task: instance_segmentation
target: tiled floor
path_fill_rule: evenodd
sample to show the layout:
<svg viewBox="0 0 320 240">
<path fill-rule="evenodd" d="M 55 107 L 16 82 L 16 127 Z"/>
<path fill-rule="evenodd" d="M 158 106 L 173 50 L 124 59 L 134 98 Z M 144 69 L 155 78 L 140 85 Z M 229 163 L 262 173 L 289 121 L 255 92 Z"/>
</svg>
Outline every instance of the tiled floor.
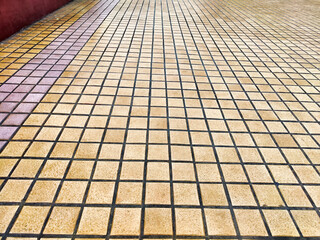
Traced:
<svg viewBox="0 0 320 240">
<path fill-rule="evenodd" d="M 320 3 L 314 0 L 94 0 L 76 0 L 4 42 L 0 46 L 0 170 L 0 236 L 9 240 L 88 239 L 271 239 L 275 237 L 320 237 L 320 48 Z"/>
</svg>

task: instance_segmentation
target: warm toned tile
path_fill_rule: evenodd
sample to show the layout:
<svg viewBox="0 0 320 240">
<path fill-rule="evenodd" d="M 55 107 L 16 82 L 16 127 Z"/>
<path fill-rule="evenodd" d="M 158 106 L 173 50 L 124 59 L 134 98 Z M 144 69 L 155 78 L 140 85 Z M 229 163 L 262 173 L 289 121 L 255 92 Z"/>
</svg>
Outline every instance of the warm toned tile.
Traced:
<svg viewBox="0 0 320 240">
<path fill-rule="evenodd" d="M 221 209 L 205 209 L 205 213 L 208 231 L 209 235 L 218 235 L 231 236 L 235 235 L 235 231 L 231 214 L 229 210 Z"/>
<path fill-rule="evenodd" d="M 90 235 L 88 234 L 97 235 L 102 235 L 106 234 L 108 225 L 109 216 L 110 210 L 109 208 L 95 207 L 85 207 L 82 214 L 77 234 L 81 234 Z"/>
<path fill-rule="evenodd" d="M 175 210 L 176 216 L 176 230 L 178 235 L 204 235 L 204 229 L 201 211 L 200 209 L 193 209 L 179 208 Z"/>
<path fill-rule="evenodd" d="M 149 235 L 172 235 L 172 224 L 171 209 L 169 208 L 146 208 L 145 213 L 145 217 L 144 224 L 145 222 L 144 229 L 144 234 Z"/>
<path fill-rule="evenodd" d="M 267 232 L 264 225 L 260 214 L 258 210 L 248 210 L 236 209 L 235 212 L 236 219 L 239 227 L 240 233 L 241 235 L 252 236 L 267 236 Z"/>
<path fill-rule="evenodd" d="M 39 234 L 42 228 L 42 226 L 47 215 L 49 211 L 49 207 L 42 207 L 28 206 L 24 206 L 22 210 L 17 219 L 11 231 L 13 233 L 37 233 Z"/>
<path fill-rule="evenodd" d="M 80 209 L 81 208 L 75 207 L 54 207 L 49 220 L 44 231 L 45 234 L 72 234 L 74 230 Z"/>
<path fill-rule="evenodd" d="M 112 229 L 111 231 L 111 235 L 138 235 L 140 231 L 140 226 L 141 210 L 138 208 L 116 208 L 115 210 Z"/>
<path fill-rule="evenodd" d="M 263 212 L 266 218 L 268 225 L 273 236 L 287 236 L 298 237 L 299 235 L 297 230 L 288 212 L 283 210 L 264 210 Z"/>
</svg>

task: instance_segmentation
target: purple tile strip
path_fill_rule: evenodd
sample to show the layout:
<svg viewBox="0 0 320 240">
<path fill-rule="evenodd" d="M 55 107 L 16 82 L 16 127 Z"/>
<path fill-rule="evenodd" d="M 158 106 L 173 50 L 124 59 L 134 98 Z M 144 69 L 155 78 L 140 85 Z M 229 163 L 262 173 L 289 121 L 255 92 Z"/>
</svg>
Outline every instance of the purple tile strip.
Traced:
<svg viewBox="0 0 320 240">
<path fill-rule="evenodd" d="M 107 16 L 120 0 L 102 0 L 94 6 L 44 49 L 18 71 L 4 83 L 0 87 L 0 151 L 12 137 L 27 117 L 34 109 L 58 78 L 87 42 Z"/>
</svg>

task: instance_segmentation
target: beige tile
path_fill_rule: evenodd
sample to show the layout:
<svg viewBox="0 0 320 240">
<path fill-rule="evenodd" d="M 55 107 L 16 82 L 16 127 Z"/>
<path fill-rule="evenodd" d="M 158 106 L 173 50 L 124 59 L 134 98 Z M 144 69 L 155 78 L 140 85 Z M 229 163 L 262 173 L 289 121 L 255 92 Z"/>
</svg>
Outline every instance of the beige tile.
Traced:
<svg viewBox="0 0 320 240">
<path fill-rule="evenodd" d="M 30 157 L 46 157 L 48 154 L 53 144 L 53 142 L 33 142 L 26 153 L 25 156 Z"/>
<path fill-rule="evenodd" d="M 9 142 L 7 145 L 0 154 L 1 157 L 18 157 L 22 156 L 22 155 L 25 151 L 29 144 L 29 142 Z"/>
<path fill-rule="evenodd" d="M 168 163 L 158 162 L 160 163 L 154 162 L 149 162 L 147 166 L 147 180 L 169 180 L 169 165 Z"/>
<path fill-rule="evenodd" d="M 18 206 L 9 206 L 3 205 L 1 206 L 0 207 L 0 232 L 3 233 L 5 232 L 16 211 L 18 208 Z"/>
<path fill-rule="evenodd" d="M 241 165 L 229 164 L 221 164 L 222 171 L 226 182 L 246 182 L 248 181 Z"/>
<path fill-rule="evenodd" d="M 15 159 L 1 159 L 0 162 L 0 175 L 1 177 L 5 177 L 9 175 L 10 171 L 12 170 L 14 166 L 17 162 L 19 160 Z"/>
<path fill-rule="evenodd" d="M 140 227 L 141 211 L 139 208 L 116 208 L 115 210 L 112 228 L 111 233 L 111 235 L 139 235 L 140 231 Z"/>
<path fill-rule="evenodd" d="M 205 213 L 208 231 L 209 236 L 210 235 L 217 235 L 232 236 L 236 235 L 233 222 L 230 211 L 229 210 L 221 209 L 205 209 Z"/>
<path fill-rule="evenodd" d="M 291 210 L 292 214 L 298 226 L 304 237 L 316 237 L 320 235 L 320 219 L 316 212 L 315 211 L 305 210 Z"/>
<path fill-rule="evenodd" d="M 308 193 L 317 207 L 319 207 L 320 205 L 320 190 L 319 186 L 305 186 L 306 189 Z"/>
<path fill-rule="evenodd" d="M 187 161 L 192 161 L 192 159 L 191 148 L 188 146 L 171 146 L 171 156 L 172 160 L 173 160 L 180 161 L 178 160 Z"/>
<path fill-rule="evenodd" d="M 144 168 L 144 163 L 142 162 L 123 162 L 121 170 L 121 173 L 120 178 L 123 180 L 143 180 Z"/>
<path fill-rule="evenodd" d="M 167 160 L 169 159 L 168 150 L 168 146 L 166 145 L 149 145 L 148 148 L 148 160 Z"/>
<path fill-rule="evenodd" d="M 88 195 L 86 202 L 86 203 L 105 204 L 111 204 L 114 192 L 114 183 L 112 182 L 91 182 Z"/>
<path fill-rule="evenodd" d="M 65 181 L 63 184 L 58 197 L 57 200 L 58 203 L 81 203 L 83 200 L 84 194 L 88 183 L 85 181 Z"/>
<path fill-rule="evenodd" d="M 209 162 L 216 162 L 215 155 L 214 157 L 213 149 L 210 147 L 194 147 L 193 149 L 194 151 L 195 161 L 200 162 L 204 162 L 202 161 Z"/>
<path fill-rule="evenodd" d="M 204 235 L 204 229 L 201 211 L 200 209 L 191 209 L 181 208 L 177 208 L 175 209 L 176 219 L 176 231 L 177 235 L 200 235 L 200 236 Z"/>
<path fill-rule="evenodd" d="M 228 204 L 224 189 L 222 185 L 220 184 L 202 184 L 200 185 L 202 200 L 204 205 L 213 206 L 227 206 Z"/>
<path fill-rule="evenodd" d="M 174 191 L 174 198 L 175 204 L 182 205 L 199 205 L 199 198 L 197 190 L 197 186 L 194 182 L 194 184 L 186 183 L 174 183 L 174 187 L 173 185 Z"/>
<path fill-rule="evenodd" d="M 53 199 L 59 184 L 59 181 L 44 181 L 38 180 L 33 187 L 32 190 L 27 199 L 27 202 L 52 202 Z"/>
<path fill-rule="evenodd" d="M 124 159 L 131 160 L 144 160 L 145 158 L 145 145 L 128 145 L 130 144 L 126 145 L 124 155 Z"/>
<path fill-rule="evenodd" d="M 146 190 L 145 203 L 148 204 L 169 204 L 171 203 L 170 188 L 170 184 L 166 183 L 147 183 L 146 186 Z"/>
<path fill-rule="evenodd" d="M 45 234 L 72 234 L 74 230 L 80 209 L 81 208 L 75 207 L 54 207 L 49 219 L 49 220 L 44 231 Z"/>
<path fill-rule="evenodd" d="M 253 187 L 256 195 L 261 206 L 284 206 L 284 204 L 278 191 L 276 187 L 272 185 L 254 185 Z"/>
<path fill-rule="evenodd" d="M 280 183 L 297 183 L 297 181 L 290 168 L 289 167 L 289 166 L 276 165 L 272 165 L 270 166 L 269 166 L 271 173 L 276 181 Z"/>
<path fill-rule="evenodd" d="M 99 149 L 99 144 L 84 143 L 80 143 L 77 149 L 75 156 L 75 158 L 88 159 L 95 159 L 97 157 L 98 147 Z"/>
<path fill-rule="evenodd" d="M 107 161 L 98 161 L 96 165 L 95 171 L 93 177 L 95 179 L 109 179 L 107 180 L 113 179 L 115 180 L 117 176 L 118 169 L 119 163 L 117 162 Z"/>
<path fill-rule="evenodd" d="M 265 217 L 271 232 L 273 236 L 288 236 L 297 237 L 300 235 L 299 234 L 288 212 L 284 210 L 263 210 Z"/>
<path fill-rule="evenodd" d="M 257 204 L 256 203 L 251 190 L 249 186 L 248 185 L 232 184 L 228 184 L 227 186 L 231 200 L 232 204 L 238 206 L 254 206 Z"/>
<path fill-rule="evenodd" d="M 194 167 L 192 163 L 173 163 L 172 166 L 172 170 L 173 180 L 176 181 L 195 181 L 195 173 Z"/>
<path fill-rule="evenodd" d="M 67 176 L 68 179 L 89 179 L 90 176 L 92 171 L 93 165 L 94 164 L 93 161 L 73 161 L 70 168 L 68 173 Z"/>
<path fill-rule="evenodd" d="M 50 156 L 52 158 L 72 158 L 75 149 L 77 145 L 76 143 L 72 143 L 58 142 L 55 146 Z"/>
<path fill-rule="evenodd" d="M 110 208 L 94 207 L 85 207 L 82 214 L 77 234 L 94 235 L 105 235 L 107 232 L 108 222 L 109 218 Z"/>
<path fill-rule="evenodd" d="M 0 202 L 20 202 L 24 197 L 32 181 L 30 180 L 8 180 L 8 181 L 4 186 L 0 192 Z"/>
<path fill-rule="evenodd" d="M 267 232 L 263 223 L 262 219 L 258 210 L 251 210 L 235 209 L 235 214 L 238 225 L 239 226 L 240 234 L 246 236 L 267 236 Z"/>
<path fill-rule="evenodd" d="M 11 231 L 13 233 L 37 233 L 39 234 L 42 228 L 42 226 L 47 215 L 49 211 L 50 207 L 46 207 L 42 206 L 41 207 L 31 206 L 26 206 L 24 207 L 23 207 L 21 212 L 18 217 Z"/>
<path fill-rule="evenodd" d="M 17 166 L 12 174 L 12 177 L 26 177 L 31 178 L 35 177 L 42 163 L 42 161 L 41 160 L 29 159 L 31 160 L 26 159 L 22 159 Z"/>
<path fill-rule="evenodd" d="M 68 165 L 69 161 L 53 160 L 48 160 L 45 165 L 40 174 L 40 177 L 43 178 L 62 178 Z"/>
<path fill-rule="evenodd" d="M 279 186 L 280 190 L 288 206 L 293 207 L 293 206 L 298 207 L 311 207 L 311 204 L 303 190 L 300 186 Z"/>
<path fill-rule="evenodd" d="M 120 182 L 122 183 L 119 183 L 118 193 L 116 202 L 118 203 L 116 204 L 140 204 L 142 200 L 142 183 L 124 182 Z"/>
<path fill-rule="evenodd" d="M 266 167 L 262 165 L 246 165 L 245 167 L 248 175 L 251 182 L 256 183 L 254 182 L 263 183 L 268 183 L 272 182 L 272 179 Z"/>
<path fill-rule="evenodd" d="M 122 145 L 120 144 L 102 144 L 101 151 L 99 157 L 99 159 L 120 159 L 121 152 L 122 148 Z"/>
<path fill-rule="evenodd" d="M 172 224 L 171 209 L 169 208 L 146 208 L 145 213 L 144 230 L 144 234 L 149 235 L 172 235 Z"/>
</svg>

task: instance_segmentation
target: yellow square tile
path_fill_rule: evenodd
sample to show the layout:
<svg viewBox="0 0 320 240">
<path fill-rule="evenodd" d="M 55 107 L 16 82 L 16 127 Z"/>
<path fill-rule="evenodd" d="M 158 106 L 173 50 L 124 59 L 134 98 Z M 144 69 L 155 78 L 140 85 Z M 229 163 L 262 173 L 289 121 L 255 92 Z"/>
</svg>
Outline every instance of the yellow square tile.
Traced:
<svg viewBox="0 0 320 240">
<path fill-rule="evenodd" d="M 181 160 L 186 161 L 192 161 L 192 159 L 191 148 L 188 146 L 171 146 L 171 152 L 172 160 L 177 160 L 177 161 Z"/>
<path fill-rule="evenodd" d="M 133 160 L 141 160 L 145 159 L 145 145 L 132 145 L 127 144 L 125 148 L 124 157 L 124 159 Z"/>
<path fill-rule="evenodd" d="M 253 187 L 258 200 L 260 205 L 263 206 L 284 206 L 284 204 L 280 195 L 276 187 L 272 185 L 254 185 Z"/>
<path fill-rule="evenodd" d="M 320 235 L 320 219 L 316 212 L 315 211 L 305 210 L 291 210 L 292 214 L 298 226 L 304 237 L 316 237 Z"/>
<path fill-rule="evenodd" d="M 111 179 L 115 180 L 117 176 L 118 169 L 119 163 L 117 162 L 111 162 L 99 161 L 96 166 L 93 178 L 96 179 Z"/>
<path fill-rule="evenodd" d="M 168 152 L 168 146 L 166 145 L 149 145 L 148 148 L 148 160 L 167 160 L 169 159 Z"/>
<path fill-rule="evenodd" d="M 143 180 L 144 168 L 144 163 L 142 162 L 123 162 L 121 172 L 120 179 L 123 180 Z"/>
<path fill-rule="evenodd" d="M 94 164 L 93 161 L 73 161 L 70 168 L 68 173 L 67 176 L 68 179 L 89 179 L 90 176 L 92 171 L 93 165 Z"/>
<path fill-rule="evenodd" d="M 54 207 L 49 220 L 45 229 L 44 228 L 44 233 L 47 234 L 72 234 L 74 230 L 79 213 L 80 209 L 79 207 Z"/>
<path fill-rule="evenodd" d="M 33 187 L 31 192 L 28 197 L 27 202 L 52 202 L 53 199 L 59 184 L 59 181 L 44 181 L 38 180 Z"/>
<path fill-rule="evenodd" d="M 32 181 L 30 180 L 8 180 L 7 182 L 2 189 L 0 193 L 0 202 L 20 202 L 24 197 Z"/>
<path fill-rule="evenodd" d="M 147 183 L 146 186 L 146 192 L 145 203 L 148 204 L 170 204 L 171 200 L 170 191 L 170 185 L 167 183 Z"/>
<path fill-rule="evenodd" d="M 236 235 L 232 218 L 229 210 L 221 209 L 205 209 L 205 213 L 208 231 L 209 235 L 217 235 L 232 236 Z"/>
<path fill-rule="evenodd" d="M 227 206 L 228 204 L 224 189 L 222 185 L 220 184 L 200 184 L 201 193 L 203 204 L 206 206 Z"/>
<path fill-rule="evenodd" d="M 197 190 L 197 186 L 194 182 L 194 184 L 186 183 L 174 183 L 174 200 L 175 204 L 180 205 L 199 205 L 199 198 Z"/>
<path fill-rule="evenodd" d="M 69 161 L 53 160 L 48 160 L 45 165 L 40 174 L 40 178 L 62 178 L 68 165 Z"/>
<path fill-rule="evenodd" d="M 50 156 L 50 157 L 55 158 L 72 158 L 73 155 L 76 147 L 77 145 L 77 143 L 70 143 L 62 142 L 58 142 L 55 146 Z"/>
<path fill-rule="evenodd" d="M 19 160 L 15 159 L 1 159 L 0 162 L 0 176 L 3 177 L 7 177 L 17 162 Z"/>
<path fill-rule="evenodd" d="M 272 236 L 286 236 L 299 237 L 299 234 L 288 212 L 283 210 L 263 210 L 265 217 L 269 227 L 272 234 Z"/>
<path fill-rule="evenodd" d="M 300 186 L 279 186 L 280 190 L 288 206 L 293 207 L 311 207 L 311 204 L 303 190 Z"/>
<path fill-rule="evenodd" d="M 85 207 L 82 214 L 77 234 L 94 235 L 105 235 L 107 232 L 108 222 L 109 218 L 110 208 L 94 207 Z"/>
<path fill-rule="evenodd" d="M 235 214 L 238 225 L 240 232 L 241 235 L 246 236 L 266 236 L 268 235 L 263 222 L 260 214 L 258 210 L 235 209 Z"/>
<path fill-rule="evenodd" d="M 24 206 L 22 210 L 17 219 L 12 229 L 11 230 L 12 233 L 30 233 L 39 234 L 42 228 L 42 226 L 47 215 L 49 211 L 50 207 L 46 207 L 44 206 L 40 207 L 36 206 Z"/>
<path fill-rule="evenodd" d="M 14 177 L 25 177 L 34 178 L 43 162 L 42 160 L 28 159 L 22 159 L 17 166 L 11 176 Z"/>
<path fill-rule="evenodd" d="M 18 206 L 9 206 L 3 205 L 1 206 L 0 207 L 0 232 L 3 233 L 5 232 L 16 211 L 18 208 Z"/>
<path fill-rule="evenodd" d="M 58 197 L 57 200 L 58 203 L 82 203 L 86 188 L 88 183 L 85 181 L 64 181 Z"/>
<path fill-rule="evenodd" d="M 115 211 L 112 228 L 111 233 L 111 235 L 139 235 L 140 231 L 140 229 L 141 209 L 137 208 L 116 208 Z"/>
<path fill-rule="evenodd" d="M 22 156 L 25 150 L 29 144 L 29 142 L 14 142 L 10 141 L 2 151 L 0 154 L 0 156 L 5 157 L 18 157 Z"/>
<path fill-rule="evenodd" d="M 38 135 L 37 134 L 36 140 L 43 140 L 54 141 L 58 135 L 61 130 L 61 128 L 45 127 L 43 128 L 42 128 Z"/>
<path fill-rule="evenodd" d="M 126 182 L 120 182 L 119 185 L 117 197 L 117 201 L 116 199 L 117 204 L 141 204 L 142 198 L 142 183 Z"/>
<path fill-rule="evenodd" d="M 147 180 L 169 180 L 169 164 L 160 162 L 160 163 L 153 162 L 149 162 L 147 166 Z"/>
<path fill-rule="evenodd" d="M 171 209 L 169 208 L 146 208 L 145 212 L 144 229 L 144 234 L 149 235 L 172 235 L 172 224 Z"/>
<path fill-rule="evenodd" d="M 227 186 L 231 200 L 232 204 L 238 206 L 255 206 L 256 204 L 254 197 L 250 188 L 248 185 L 232 184 L 228 184 Z"/>
<path fill-rule="evenodd" d="M 204 234 L 204 229 L 202 216 L 201 211 L 200 209 L 177 208 L 175 211 L 176 215 L 176 229 L 177 235 L 192 235 L 203 236 Z"/>
<path fill-rule="evenodd" d="M 118 130 L 108 129 L 105 136 L 104 142 L 118 143 L 122 143 L 124 140 L 125 130 Z"/>
<path fill-rule="evenodd" d="M 102 135 L 104 131 L 103 129 L 86 129 L 84 132 L 84 133 L 81 139 L 82 142 L 100 142 L 102 137 Z"/>
<path fill-rule="evenodd" d="M 80 143 L 76 152 L 75 157 L 76 158 L 93 159 L 95 159 L 96 158 L 99 146 L 99 144 L 84 143 Z"/>
<path fill-rule="evenodd" d="M 102 144 L 101 150 L 100 152 L 99 159 L 118 159 L 119 161 L 121 153 L 122 149 L 122 144 Z"/>
<path fill-rule="evenodd" d="M 25 156 L 30 157 L 46 157 L 48 154 L 53 144 L 53 142 L 33 142 L 26 153 Z"/>
<path fill-rule="evenodd" d="M 90 186 L 89 192 L 88 195 L 86 202 L 87 203 L 107 204 L 111 204 L 114 192 L 114 183 L 112 182 L 92 182 Z"/>
</svg>

